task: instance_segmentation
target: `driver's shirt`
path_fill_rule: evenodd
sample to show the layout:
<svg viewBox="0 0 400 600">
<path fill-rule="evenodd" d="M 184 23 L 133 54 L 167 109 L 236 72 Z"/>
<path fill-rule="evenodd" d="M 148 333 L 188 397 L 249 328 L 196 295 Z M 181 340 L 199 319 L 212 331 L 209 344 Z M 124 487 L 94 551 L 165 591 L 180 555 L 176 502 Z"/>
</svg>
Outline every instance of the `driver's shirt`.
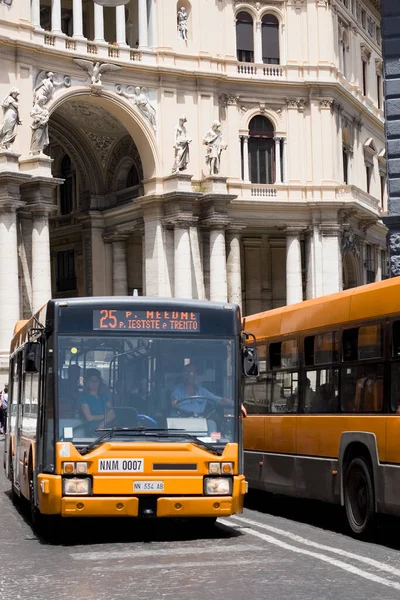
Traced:
<svg viewBox="0 0 400 600">
<path fill-rule="evenodd" d="M 183 383 L 176 386 L 172 393 L 172 398 L 174 398 L 178 401 L 183 400 L 185 401 L 180 402 L 178 408 L 198 414 L 202 414 L 204 411 L 208 400 L 212 401 L 216 404 L 221 401 L 221 397 L 216 396 L 205 388 L 198 385 L 195 386 L 195 396 L 199 396 L 199 398 L 188 398 L 188 393 Z"/>
</svg>

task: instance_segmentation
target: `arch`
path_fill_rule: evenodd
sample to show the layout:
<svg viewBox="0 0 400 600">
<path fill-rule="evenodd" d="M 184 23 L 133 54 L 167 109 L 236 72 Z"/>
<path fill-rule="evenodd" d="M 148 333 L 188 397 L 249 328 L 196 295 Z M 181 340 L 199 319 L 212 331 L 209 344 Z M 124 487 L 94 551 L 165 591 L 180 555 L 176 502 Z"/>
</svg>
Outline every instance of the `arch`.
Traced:
<svg viewBox="0 0 400 600">
<path fill-rule="evenodd" d="M 236 18 L 236 36 L 237 60 L 241 62 L 254 62 L 254 19 L 250 12 L 246 9 L 237 13 Z"/>
<path fill-rule="evenodd" d="M 280 24 L 278 18 L 270 12 L 265 12 L 261 20 L 262 46 L 262 60 L 264 64 L 280 64 Z"/>
<path fill-rule="evenodd" d="M 149 126 L 137 111 L 126 99 L 115 93 L 107 90 L 102 90 L 101 96 L 95 96 L 88 93 L 88 88 L 74 88 L 73 90 L 69 89 L 55 99 L 52 103 L 49 108 L 50 115 L 56 111 L 62 104 L 73 98 L 80 99 L 93 105 L 102 108 L 110 113 L 127 131 L 136 145 L 143 167 L 143 177 L 145 180 L 155 178 L 160 172 L 160 159 L 153 133 Z"/>
<path fill-rule="evenodd" d="M 344 290 L 356 287 L 361 284 L 361 276 L 360 271 L 359 264 L 356 258 L 352 253 L 347 251 L 343 255 L 342 265 L 343 277 L 343 290 Z"/>
<path fill-rule="evenodd" d="M 249 124 L 249 136 L 248 145 L 249 159 L 250 179 L 251 183 L 264 184 L 271 184 L 275 182 L 275 173 L 276 169 L 275 160 L 275 142 L 274 137 L 275 131 L 274 124 L 266 117 L 262 115 L 256 115 L 251 120 Z"/>
<path fill-rule="evenodd" d="M 262 115 L 261 115 L 259 107 L 245 112 L 242 117 L 240 128 L 243 134 L 249 132 L 250 124 L 253 118 L 257 116 L 263 116 L 267 118 L 273 125 L 276 134 L 282 135 L 286 135 L 280 128 L 281 123 L 278 115 L 272 111 L 268 109 L 263 110 Z"/>
<path fill-rule="evenodd" d="M 107 176 L 106 181 L 106 189 L 107 193 L 120 191 L 123 188 L 118 186 L 125 186 L 128 173 L 133 166 L 135 166 L 139 179 L 140 184 L 143 179 L 142 165 L 138 151 L 133 141 L 129 136 L 125 136 L 115 144 L 106 167 Z"/>
</svg>

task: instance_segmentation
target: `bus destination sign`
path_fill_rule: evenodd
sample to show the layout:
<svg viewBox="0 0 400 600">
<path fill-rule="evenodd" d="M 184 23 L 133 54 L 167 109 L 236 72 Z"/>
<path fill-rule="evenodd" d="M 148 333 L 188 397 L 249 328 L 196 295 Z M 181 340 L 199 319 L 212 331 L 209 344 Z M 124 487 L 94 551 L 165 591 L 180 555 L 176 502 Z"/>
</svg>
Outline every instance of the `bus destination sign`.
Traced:
<svg viewBox="0 0 400 600">
<path fill-rule="evenodd" d="M 116 331 L 127 330 L 144 332 L 143 331 L 177 332 L 188 331 L 200 333 L 200 313 L 187 311 L 165 310 L 144 310 L 146 311 L 102 309 L 104 310 L 93 310 L 93 330 L 111 330 Z"/>
</svg>

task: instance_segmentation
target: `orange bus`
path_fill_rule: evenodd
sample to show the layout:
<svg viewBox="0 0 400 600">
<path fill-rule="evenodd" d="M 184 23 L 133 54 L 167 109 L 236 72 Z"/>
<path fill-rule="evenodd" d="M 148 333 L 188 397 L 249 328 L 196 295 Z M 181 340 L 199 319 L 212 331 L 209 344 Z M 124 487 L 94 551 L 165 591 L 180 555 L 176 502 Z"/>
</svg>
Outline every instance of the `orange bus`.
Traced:
<svg viewBox="0 0 400 600">
<path fill-rule="evenodd" d="M 54 522 L 53 517 L 196 517 L 204 523 L 241 511 L 246 488 L 242 460 L 240 408 L 240 382 L 243 365 L 247 371 L 252 358 L 242 334 L 239 308 L 235 305 L 169 299 L 113 297 L 52 300 L 28 321 L 17 324 L 11 346 L 9 404 L 4 465 L 14 493 L 30 501 L 33 520 L 37 526 Z"/>
<path fill-rule="evenodd" d="M 249 415 L 244 424 L 245 474 L 250 487 L 278 494 L 319 500 L 344 505 L 349 525 L 354 534 L 361 536 L 371 531 L 378 513 L 400 515 L 400 449 L 400 278 L 388 280 L 246 317 L 243 326 L 255 335 L 260 362 L 259 376 L 256 380 L 245 382 L 244 401 Z"/>
</svg>

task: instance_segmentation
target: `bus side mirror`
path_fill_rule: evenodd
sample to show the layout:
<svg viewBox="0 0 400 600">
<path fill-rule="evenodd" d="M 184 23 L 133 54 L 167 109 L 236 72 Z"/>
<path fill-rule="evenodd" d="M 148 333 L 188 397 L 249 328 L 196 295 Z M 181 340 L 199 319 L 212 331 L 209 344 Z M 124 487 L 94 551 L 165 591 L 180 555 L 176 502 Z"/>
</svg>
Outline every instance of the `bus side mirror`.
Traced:
<svg viewBox="0 0 400 600">
<path fill-rule="evenodd" d="M 258 377 L 259 373 L 259 359 L 257 349 L 254 347 L 245 346 L 242 350 L 242 365 L 243 373 L 245 377 Z"/>
<path fill-rule="evenodd" d="M 39 372 L 40 368 L 41 354 L 41 346 L 40 342 L 28 342 L 25 353 L 25 361 L 24 368 L 25 372 L 35 373 Z"/>
</svg>

